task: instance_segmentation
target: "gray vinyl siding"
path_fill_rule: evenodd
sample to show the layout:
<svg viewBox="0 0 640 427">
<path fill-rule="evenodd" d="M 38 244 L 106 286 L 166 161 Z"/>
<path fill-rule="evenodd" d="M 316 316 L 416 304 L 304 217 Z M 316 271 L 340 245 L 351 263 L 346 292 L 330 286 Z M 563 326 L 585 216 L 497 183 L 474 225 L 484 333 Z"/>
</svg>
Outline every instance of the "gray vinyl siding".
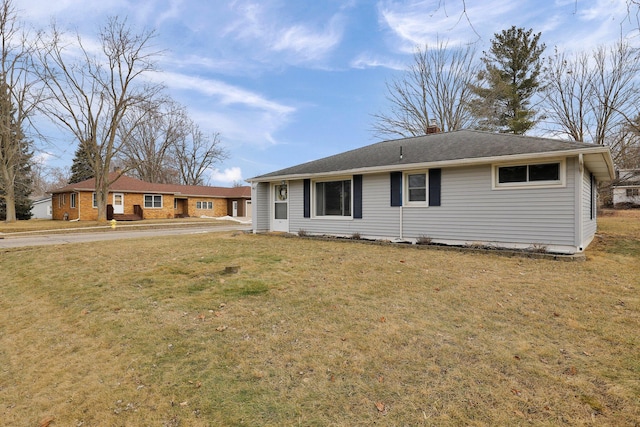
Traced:
<svg viewBox="0 0 640 427">
<path fill-rule="evenodd" d="M 492 165 L 483 165 L 472 167 L 448 168 L 442 170 L 441 206 L 424 208 L 404 207 L 404 238 L 418 238 L 424 235 L 433 239 L 544 245 L 549 244 L 575 246 L 575 203 L 574 190 L 575 186 L 574 161 L 567 158 L 566 186 L 557 188 L 526 188 L 493 190 L 491 186 Z"/>
<path fill-rule="evenodd" d="M 363 236 L 394 239 L 398 237 L 400 231 L 399 226 L 399 211 L 395 208 L 390 207 L 390 192 L 389 173 L 363 175 L 362 207 L 363 219 L 329 218 L 303 218 L 303 180 L 290 181 L 290 231 L 296 233 L 300 230 L 315 234 L 328 234 L 348 236 L 358 233 Z"/>
<path fill-rule="evenodd" d="M 415 239 L 425 236 L 436 240 L 492 243 L 500 244 L 576 246 L 576 180 L 580 176 L 576 169 L 576 159 L 568 158 L 566 162 L 566 183 L 565 187 L 545 188 L 534 188 L 492 189 L 491 165 L 442 168 L 441 206 L 427 207 L 390 207 L 390 173 L 367 174 L 363 175 L 362 207 L 363 219 L 341 218 L 304 218 L 303 180 L 289 181 L 289 232 L 296 233 L 303 229 L 306 233 L 349 236 L 358 232 L 362 237 L 396 239 Z M 268 206 L 268 188 L 264 191 L 258 191 L 258 206 Z M 259 211 L 260 217 L 265 216 L 268 225 L 269 214 Z"/>
<path fill-rule="evenodd" d="M 594 207 L 593 218 L 591 218 L 591 183 L 590 172 L 585 168 L 583 175 L 582 200 L 583 210 L 582 208 L 583 233 L 582 238 L 584 243 L 590 241 L 596 233 L 596 215 L 597 209 L 595 209 L 596 200 L 595 197 L 597 190 L 594 183 L 593 195 L 594 195 L 593 205 Z"/>
<path fill-rule="evenodd" d="M 270 228 L 270 208 L 269 193 L 270 183 L 261 182 L 256 184 L 252 189 L 252 203 L 254 211 L 252 221 L 254 231 L 268 231 Z"/>
</svg>

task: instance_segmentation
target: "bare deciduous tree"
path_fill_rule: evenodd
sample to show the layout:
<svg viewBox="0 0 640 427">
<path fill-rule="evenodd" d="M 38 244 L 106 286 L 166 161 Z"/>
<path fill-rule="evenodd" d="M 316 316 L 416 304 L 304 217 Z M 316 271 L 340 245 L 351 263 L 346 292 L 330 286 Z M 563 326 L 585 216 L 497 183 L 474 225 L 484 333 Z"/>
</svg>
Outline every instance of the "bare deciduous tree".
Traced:
<svg viewBox="0 0 640 427">
<path fill-rule="evenodd" d="M 133 171 L 138 178 L 146 182 L 159 183 L 178 183 L 180 178 L 178 173 L 173 164 L 173 148 L 187 137 L 189 122 L 185 109 L 173 102 L 168 101 L 158 105 L 144 105 L 130 112 L 122 124 L 124 131 L 129 128 L 132 121 L 141 123 L 133 131 L 128 133 L 128 138 L 124 141 L 119 157 L 125 168 Z M 140 114 L 147 117 L 143 119 L 139 119 Z"/>
<path fill-rule="evenodd" d="M 0 4 L 0 195 L 6 207 L 6 222 L 16 222 L 16 187 L 19 174 L 26 160 L 24 156 L 31 152 L 28 139 L 24 136 L 23 129 L 33 112 L 39 95 L 36 89 L 37 80 L 32 72 L 33 68 L 32 60 L 33 48 L 29 45 L 27 35 L 20 24 L 11 0 L 3 0 Z"/>
<path fill-rule="evenodd" d="M 181 183 L 185 185 L 204 185 L 208 184 L 208 179 L 205 179 L 205 174 L 209 168 L 219 161 L 226 159 L 229 156 L 227 152 L 222 146 L 219 133 L 214 133 L 210 136 L 203 133 L 197 124 L 191 123 L 188 135 L 174 146 L 173 153 L 177 168 L 179 170 Z"/>
<path fill-rule="evenodd" d="M 54 25 L 48 38 L 42 36 L 39 52 L 43 78 L 49 97 L 48 101 L 42 104 L 42 110 L 64 130 L 70 132 L 73 138 L 86 146 L 90 151 L 96 182 L 96 195 L 99 221 L 105 221 L 109 185 L 118 177 L 110 178 L 109 172 L 112 161 L 129 135 L 146 118 L 143 114 L 138 121 L 131 121 L 127 129 L 122 128 L 123 119 L 129 110 L 147 104 L 157 97 L 163 89 L 162 85 L 152 84 L 145 80 L 144 74 L 155 71 L 158 52 L 150 50 L 150 45 L 155 33 L 151 31 L 136 32 L 118 17 L 109 19 L 98 35 L 99 50 L 93 51 L 90 43 L 85 45 L 78 34 L 76 44 L 72 45 Z"/>
<path fill-rule="evenodd" d="M 448 48 L 447 43 L 441 42 L 434 48 L 417 48 L 414 54 L 414 61 L 400 77 L 387 84 L 387 98 L 390 104 L 389 113 L 374 114 L 373 132 L 379 137 L 394 136 L 407 137 L 427 134 L 435 122 L 443 131 L 451 131 L 471 126 L 473 119 L 469 107 L 472 94 L 470 87 L 478 71 L 478 66 L 475 60 L 475 51 L 471 46 Z"/>
<path fill-rule="evenodd" d="M 544 96 L 547 110 L 546 119 L 554 126 L 559 126 L 557 133 L 565 135 L 574 140 L 583 142 L 589 129 L 593 128 L 592 119 L 587 108 L 593 87 L 591 68 L 589 64 L 589 54 L 580 52 L 574 59 L 568 58 L 565 54 L 556 52 L 548 61 L 545 92 Z"/>
<path fill-rule="evenodd" d="M 32 163 L 31 168 L 33 191 L 32 195 L 38 197 L 42 197 L 51 191 L 65 186 L 69 183 L 69 179 L 71 175 L 69 168 L 55 167 L 49 167 L 43 161 L 36 161 Z"/>
<path fill-rule="evenodd" d="M 610 146 L 616 165 L 626 161 L 621 157 L 630 152 L 622 146 L 633 141 L 631 130 L 634 129 L 640 103 L 640 86 L 637 81 L 636 77 L 640 71 L 640 50 L 633 48 L 625 41 L 620 41 L 611 47 L 599 47 L 590 55 L 582 52 L 573 57 L 558 53 L 548 60 L 545 100 L 547 115 L 547 120 L 556 132 L 578 141 Z"/>
</svg>

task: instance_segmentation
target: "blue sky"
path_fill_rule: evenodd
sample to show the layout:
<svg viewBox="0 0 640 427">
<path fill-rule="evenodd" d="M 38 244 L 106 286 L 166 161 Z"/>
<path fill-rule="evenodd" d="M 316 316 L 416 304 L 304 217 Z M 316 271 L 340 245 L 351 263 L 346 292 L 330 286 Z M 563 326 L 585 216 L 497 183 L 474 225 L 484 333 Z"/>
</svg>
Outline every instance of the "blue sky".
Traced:
<svg viewBox="0 0 640 427">
<path fill-rule="evenodd" d="M 372 132 L 372 114 L 383 112 L 387 106 L 385 84 L 411 62 L 414 46 L 448 39 L 449 45 L 474 43 L 480 52 L 488 47 L 493 35 L 513 25 L 541 32 L 549 55 L 556 46 L 563 51 L 588 50 L 600 44 L 609 44 L 621 36 L 628 37 L 634 45 L 640 45 L 640 34 L 635 13 L 629 18 L 624 0 L 361 0 L 14 0 L 20 18 L 33 28 L 44 28 L 54 19 L 60 26 L 79 33 L 88 42 L 108 16 L 122 16 L 137 29 L 155 29 L 158 35 L 154 44 L 165 52 L 159 59 L 162 80 L 175 100 L 187 107 L 192 118 L 207 132 L 218 132 L 231 157 L 211 171 L 211 185 L 226 185 L 258 175 L 379 141 Z M 70 166 L 75 148 L 68 135 L 51 135 L 53 143 L 45 146 L 43 156 L 49 166 Z"/>
</svg>

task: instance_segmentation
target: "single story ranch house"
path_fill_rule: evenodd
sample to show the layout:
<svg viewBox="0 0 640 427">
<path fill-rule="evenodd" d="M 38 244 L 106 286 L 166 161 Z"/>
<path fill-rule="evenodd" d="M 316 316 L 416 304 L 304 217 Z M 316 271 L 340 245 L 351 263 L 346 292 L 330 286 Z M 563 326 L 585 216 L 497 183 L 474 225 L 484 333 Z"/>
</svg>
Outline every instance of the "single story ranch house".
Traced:
<svg viewBox="0 0 640 427">
<path fill-rule="evenodd" d="M 170 184 L 150 183 L 134 178 L 122 174 L 109 188 L 107 211 L 107 219 L 128 220 L 155 219 L 208 216 L 213 218 L 226 216 L 239 217 L 249 216 L 251 208 L 251 192 L 249 186 L 233 187 L 193 186 Z M 95 178 L 68 185 L 52 192 L 52 220 L 97 220 L 98 214 L 95 186 Z M 112 174 L 111 179 L 116 177 Z"/>
<path fill-rule="evenodd" d="M 594 237 L 596 230 L 597 183 L 614 179 L 614 167 L 608 147 L 561 140 L 465 130 L 385 141 L 259 176 L 250 179 L 253 204 L 253 232 L 299 233 L 348 237 L 357 235 L 363 238 L 415 243 L 427 239 L 433 243 L 452 245 L 478 245 L 517 249 L 533 249 L 562 254 L 582 253 Z"/>
</svg>

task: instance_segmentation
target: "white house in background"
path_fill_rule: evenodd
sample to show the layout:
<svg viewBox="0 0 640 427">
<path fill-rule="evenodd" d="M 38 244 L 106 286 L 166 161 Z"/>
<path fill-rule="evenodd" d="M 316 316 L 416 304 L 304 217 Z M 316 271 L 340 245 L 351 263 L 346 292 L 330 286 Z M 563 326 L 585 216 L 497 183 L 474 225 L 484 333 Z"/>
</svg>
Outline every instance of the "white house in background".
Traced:
<svg viewBox="0 0 640 427">
<path fill-rule="evenodd" d="M 358 235 L 362 238 L 414 242 L 427 238 L 434 243 L 457 245 L 478 244 L 520 249 L 545 247 L 548 252 L 571 254 L 583 252 L 592 240 L 596 230 L 596 186 L 598 181 L 611 181 L 615 176 L 609 147 L 567 141 L 465 130 L 385 141 L 252 178 L 253 232 L 279 232 L 342 236 Z"/>
<path fill-rule="evenodd" d="M 31 211 L 33 219 L 52 219 L 52 196 L 47 196 L 49 197 L 44 197 L 33 201 L 33 203 Z"/>
<path fill-rule="evenodd" d="M 613 201 L 614 207 L 623 207 L 640 206 L 640 170 L 636 169 L 618 170 L 618 183 L 613 188 Z"/>
</svg>

